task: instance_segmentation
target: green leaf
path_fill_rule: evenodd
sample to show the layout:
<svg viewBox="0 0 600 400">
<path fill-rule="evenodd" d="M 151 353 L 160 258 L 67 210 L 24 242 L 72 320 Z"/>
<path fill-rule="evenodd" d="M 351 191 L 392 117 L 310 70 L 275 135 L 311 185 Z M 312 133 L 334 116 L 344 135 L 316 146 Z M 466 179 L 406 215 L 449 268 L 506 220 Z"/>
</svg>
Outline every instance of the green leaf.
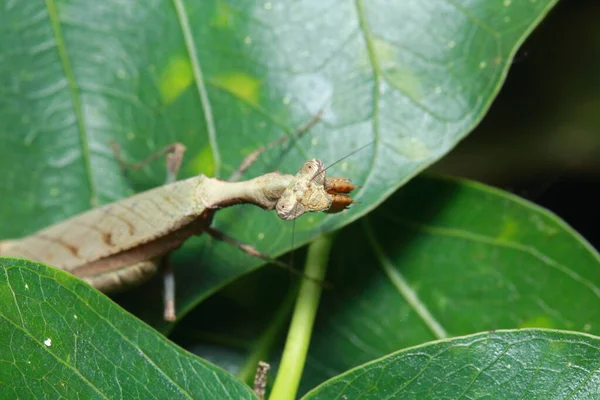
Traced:
<svg viewBox="0 0 600 400">
<path fill-rule="evenodd" d="M 439 339 L 489 330 L 533 327 L 572 330 L 600 335 L 600 256 L 591 246 L 560 219 L 543 209 L 508 193 L 473 182 L 424 177 L 412 181 L 375 211 L 337 236 L 332 253 L 329 278 L 337 288 L 324 298 L 304 377 L 306 390 L 351 368 L 397 350 Z"/>
<path fill-rule="evenodd" d="M 317 234 L 339 228 L 371 210 L 415 174 L 444 155 L 478 123 L 496 95 L 519 44 L 557 1 L 513 2 L 474 1 L 465 6 L 431 1 L 390 3 L 381 1 L 327 2 L 313 0 L 300 3 L 161 0 L 132 3 L 63 0 L 59 1 L 9 3 L 0 15 L 0 93 L 0 170 L 4 171 L 0 186 L 0 238 L 22 236 L 99 204 L 124 198 L 135 190 L 161 184 L 165 173 L 160 162 L 140 173 L 124 176 L 108 144 L 116 140 L 129 160 L 138 160 L 176 140 L 184 143 L 188 149 L 182 176 L 202 173 L 227 177 L 247 153 L 302 125 L 324 107 L 323 121 L 287 150 L 283 162 L 281 148 L 270 151 L 247 173 L 248 177 L 276 169 L 293 173 L 307 157 L 319 158 L 330 164 L 372 140 L 373 145 L 330 169 L 331 174 L 350 177 L 363 188 L 354 197 L 363 204 L 342 215 L 305 217 L 296 223 L 296 246 L 307 242 Z M 260 263 L 223 246 L 204 239 L 178 260 L 180 315 L 226 283 Z M 236 207 L 218 213 L 215 226 L 275 257 L 290 248 L 292 226 L 253 207 Z M 148 292 L 137 292 L 132 298 L 144 298 L 142 307 L 147 308 Z M 151 308 L 151 315 L 159 317 L 161 312 Z"/>
<path fill-rule="evenodd" d="M 600 338 L 579 333 L 560 331 L 527 329 L 484 333 L 436 342 L 400 351 L 352 370 L 327 382 L 309 393 L 303 398 L 307 400 L 328 399 L 440 399 L 486 398 L 511 399 L 589 399 L 597 395 L 598 389 L 600 354 Z"/>
<path fill-rule="evenodd" d="M 88 285 L 64 272 L 28 261 L 0 258 L 0 335 L 6 342 L 0 349 L 0 398 L 40 398 L 49 397 L 99 399 L 127 398 L 164 399 L 221 398 L 249 399 L 256 398 L 249 388 L 219 368 L 186 352 L 134 317 Z"/>
</svg>

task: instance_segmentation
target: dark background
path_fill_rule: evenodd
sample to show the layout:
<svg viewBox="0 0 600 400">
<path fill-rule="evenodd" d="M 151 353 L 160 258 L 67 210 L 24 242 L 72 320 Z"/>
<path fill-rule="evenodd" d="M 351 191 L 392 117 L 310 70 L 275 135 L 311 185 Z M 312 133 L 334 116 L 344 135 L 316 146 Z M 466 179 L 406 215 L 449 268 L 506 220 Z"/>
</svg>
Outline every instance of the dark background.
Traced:
<svg viewBox="0 0 600 400">
<path fill-rule="evenodd" d="M 433 171 L 470 178 L 509 190 L 555 212 L 600 250 L 600 197 L 597 193 L 600 183 L 600 2 L 596 0 L 562 0 L 521 47 L 509 71 L 506 83 L 481 124 L 445 158 L 433 167 Z"/>
</svg>

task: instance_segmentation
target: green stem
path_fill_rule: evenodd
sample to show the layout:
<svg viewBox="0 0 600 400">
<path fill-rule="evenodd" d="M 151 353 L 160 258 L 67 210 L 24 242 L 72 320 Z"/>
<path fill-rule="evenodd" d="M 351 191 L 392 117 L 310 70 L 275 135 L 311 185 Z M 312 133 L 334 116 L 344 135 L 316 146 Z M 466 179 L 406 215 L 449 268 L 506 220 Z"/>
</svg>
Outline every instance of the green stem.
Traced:
<svg viewBox="0 0 600 400">
<path fill-rule="evenodd" d="M 304 279 L 300 284 L 297 300 L 278 372 L 269 400 L 290 400 L 295 399 L 304 366 L 321 293 L 323 287 L 311 280 Z M 332 235 L 324 235 L 316 239 L 309 247 L 304 273 L 314 279 L 320 281 L 324 280 L 330 250 L 333 240 Z"/>
</svg>

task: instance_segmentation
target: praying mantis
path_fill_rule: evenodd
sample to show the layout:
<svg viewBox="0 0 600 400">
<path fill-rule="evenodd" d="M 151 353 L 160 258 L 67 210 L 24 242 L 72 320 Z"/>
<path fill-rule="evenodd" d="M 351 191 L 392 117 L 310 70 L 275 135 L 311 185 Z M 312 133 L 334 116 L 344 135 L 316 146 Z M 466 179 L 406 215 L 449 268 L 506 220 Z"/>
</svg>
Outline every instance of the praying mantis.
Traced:
<svg viewBox="0 0 600 400">
<path fill-rule="evenodd" d="M 242 243 L 211 226 L 216 210 L 238 204 L 253 204 L 265 210 L 276 210 L 277 215 L 284 220 L 293 220 L 308 212 L 336 213 L 344 210 L 354 202 L 348 194 L 357 188 L 349 179 L 338 177 L 326 177 L 325 166 L 319 159 L 307 160 L 295 175 L 272 172 L 244 181 L 234 181 L 265 151 L 283 142 L 288 137 L 284 137 L 251 153 L 242 163 L 232 179 L 226 181 L 202 175 L 179 181 L 175 181 L 186 149 L 181 143 L 174 143 L 132 168 L 136 169 L 166 154 L 167 177 L 164 185 L 82 213 L 25 237 L 0 242 L 0 256 L 25 258 L 45 263 L 67 271 L 104 293 L 112 293 L 126 290 L 141 284 L 161 270 L 163 271 L 164 299 L 164 320 L 175 321 L 175 281 L 169 258 L 170 254 L 192 236 L 206 233 L 214 238 L 231 244 L 250 255 L 277 263 L 248 244 Z M 298 136 L 308 130 L 320 119 L 320 113 L 294 134 Z M 120 164 L 125 165 L 115 144 L 114 149 Z"/>
</svg>

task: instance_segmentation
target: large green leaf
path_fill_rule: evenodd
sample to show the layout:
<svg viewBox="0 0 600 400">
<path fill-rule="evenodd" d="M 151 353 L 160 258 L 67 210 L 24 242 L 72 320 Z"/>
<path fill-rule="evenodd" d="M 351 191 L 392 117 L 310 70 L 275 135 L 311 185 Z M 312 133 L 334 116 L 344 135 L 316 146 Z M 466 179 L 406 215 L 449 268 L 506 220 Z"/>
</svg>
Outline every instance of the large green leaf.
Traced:
<svg viewBox="0 0 600 400">
<path fill-rule="evenodd" d="M 398 352 L 352 370 L 325 383 L 302 398 L 307 400 L 354 399 L 416 399 L 421 400 L 478 398 L 511 399 L 589 399 L 597 397 L 600 377 L 598 366 L 600 362 L 600 338 L 588 335 L 562 331 L 529 329 L 520 331 L 505 331 L 485 333 L 449 340 L 445 340 Z"/>
<path fill-rule="evenodd" d="M 307 389 L 350 368 L 400 349 L 439 339 L 489 330 L 534 327 L 573 330 L 600 335 L 600 256 L 592 247 L 561 220 L 545 210 L 510 194 L 480 184 L 434 178 L 420 178 L 414 180 L 367 217 L 341 232 L 333 249 L 330 279 L 336 284 L 336 290 L 324 299 L 304 378 Z"/>
<path fill-rule="evenodd" d="M 293 173 L 307 157 L 317 157 L 331 163 L 371 140 L 374 145 L 333 168 L 330 173 L 346 175 L 362 186 L 355 198 L 363 204 L 342 215 L 306 217 L 296 224 L 296 244 L 305 243 L 318 232 L 332 230 L 363 215 L 415 174 L 445 154 L 480 120 L 499 88 L 518 45 L 556 1 L 503 2 L 473 1 L 463 5 L 432 0 L 407 2 L 359 1 L 250 2 L 190 1 L 99 2 L 90 0 L 66 0 L 39 2 L 4 2 L 0 18 L 3 33 L 0 39 L 0 168 L 4 173 L 0 185 L 0 238 L 21 236 L 93 206 L 121 198 L 140 188 L 160 184 L 164 174 L 161 164 L 147 168 L 145 172 L 124 177 L 109 147 L 111 139 L 119 143 L 128 159 L 137 160 L 174 141 L 181 141 L 189 148 L 182 175 L 202 173 L 227 177 L 246 153 L 303 124 L 325 106 L 323 121 L 281 157 L 281 149 L 272 150 L 248 172 L 248 177 L 276 168 Z M 179 303 L 183 312 L 217 288 L 257 263 L 223 245 L 205 242 L 201 251 L 193 249 L 179 265 Z M 292 226 L 249 206 L 219 212 L 215 225 L 271 255 L 278 255 L 290 247 Z"/>
<path fill-rule="evenodd" d="M 178 347 L 151 328 L 123 310 L 103 295 L 67 273 L 28 261 L 0 258 L 0 335 L 2 342 L 0 349 L 0 399 L 46 398 L 51 397 L 97 399 L 131 398 L 156 399 L 195 399 L 200 398 L 245 399 L 256 398 L 249 388 L 221 369 L 194 356 Z"/>
<path fill-rule="evenodd" d="M 157 332 L 122 310 L 107 298 L 66 273 L 27 261 L 0 259 L 3 272 L 0 279 L 0 334 L 10 345 L 0 347 L 0 359 L 3 367 L 0 371 L 0 398 L 41 398 L 50 394 L 68 398 L 221 398 L 244 399 L 255 398 L 250 389 L 220 369 L 183 351 L 165 339 Z M 306 395 L 305 399 L 351 398 L 355 397 L 379 399 L 386 394 L 388 398 L 458 398 L 466 394 L 513 398 L 520 396 L 545 399 L 584 398 L 597 391 L 599 348 L 599 339 L 588 335 L 556 331 L 524 330 L 486 333 L 436 342 L 394 353 L 346 372 L 324 383 Z"/>
</svg>

